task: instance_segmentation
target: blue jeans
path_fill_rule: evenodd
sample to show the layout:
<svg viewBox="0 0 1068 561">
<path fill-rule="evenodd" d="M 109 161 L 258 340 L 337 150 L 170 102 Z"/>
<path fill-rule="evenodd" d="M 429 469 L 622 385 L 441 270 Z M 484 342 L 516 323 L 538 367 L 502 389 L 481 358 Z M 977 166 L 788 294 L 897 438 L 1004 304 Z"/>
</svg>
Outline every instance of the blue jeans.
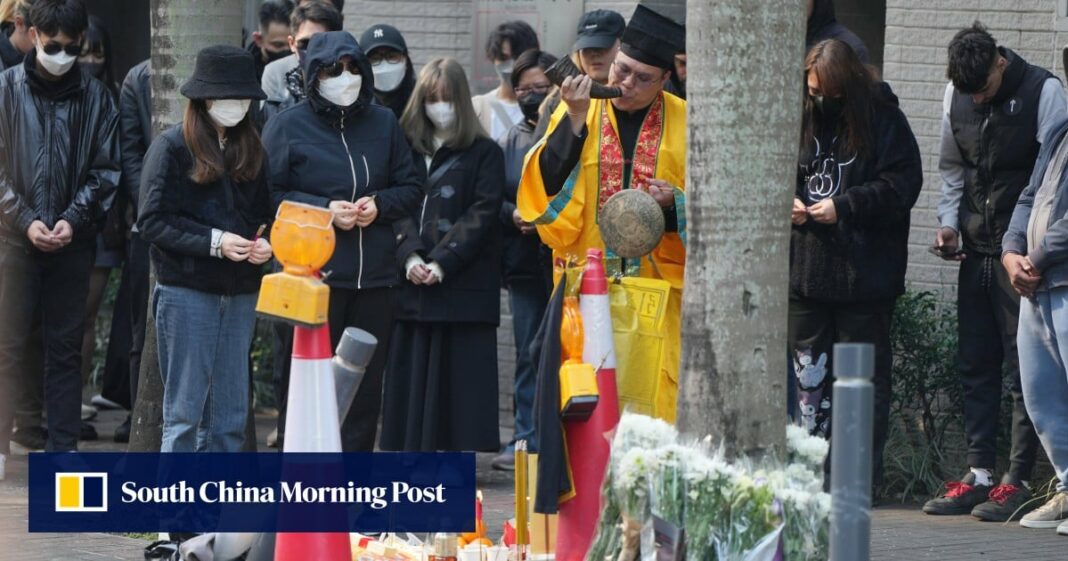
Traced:
<svg viewBox="0 0 1068 561">
<path fill-rule="evenodd" d="M 1017 342 L 1022 387 L 1025 404 L 1041 443 L 1054 467 L 1059 480 L 1057 491 L 1068 491 L 1068 395 L 1068 291 L 1067 287 L 1038 293 L 1032 298 L 1021 298 Z"/>
<path fill-rule="evenodd" d="M 513 442 L 527 439 L 530 451 L 537 451 L 533 409 L 536 386 L 536 368 L 529 348 L 545 313 L 550 295 L 550 288 L 540 279 L 510 279 L 508 285 L 516 350 L 516 365 L 514 391 L 515 430 Z M 511 443 L 507 449 L 514 449 Z"/>
<path fill-rule="evenodd" d="M 218 295 L 186 288 L 157 284 L 153 297 L 161 374 L 164 382 L 162 452 L 237 452 L 243 447 L 248 410 L 249 372 L 248 355 L 254 331 L 256 294 Z"/>
</svg>

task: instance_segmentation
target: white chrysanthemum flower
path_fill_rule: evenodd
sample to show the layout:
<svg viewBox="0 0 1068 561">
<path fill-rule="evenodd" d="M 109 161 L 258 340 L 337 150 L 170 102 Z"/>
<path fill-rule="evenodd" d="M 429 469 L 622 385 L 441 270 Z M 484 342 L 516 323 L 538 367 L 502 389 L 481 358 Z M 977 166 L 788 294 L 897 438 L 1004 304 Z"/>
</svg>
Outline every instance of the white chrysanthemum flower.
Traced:
<svg viewBox="0 0 1068 561">
<path fill-rule="evenodd" d="M 796 456 L 806 462 L 813 464 L 822 464 L 828 452 L 829 444 L 825 439 L 818 437 L 809 435 L 807 431 L 803 428 L 795 425 L 788 425 L 786 430 L 787 442 L 787 448 L 792 455 Z"/>
<path fill-rule="evenodd" d="M 644 492 L 644 488 L 639 489 L 639 481 L 645 479 L 656 468 L 658 459 L 656 450 L 650 450 L 642 448 L 632 448 L 626 452 L 619 464 L 619 470 L 615 483 L 619 490 L 630 492 Z"/>
<path fill-rule="evenodd" d="M 614 446 L 624 450 L 635 447 L 653 448 L 676 442 L 678 437 L 677 430 L 671 425 L 662 420 L 638 414 L 624 413 L 617 426 Z"/>
</svg>

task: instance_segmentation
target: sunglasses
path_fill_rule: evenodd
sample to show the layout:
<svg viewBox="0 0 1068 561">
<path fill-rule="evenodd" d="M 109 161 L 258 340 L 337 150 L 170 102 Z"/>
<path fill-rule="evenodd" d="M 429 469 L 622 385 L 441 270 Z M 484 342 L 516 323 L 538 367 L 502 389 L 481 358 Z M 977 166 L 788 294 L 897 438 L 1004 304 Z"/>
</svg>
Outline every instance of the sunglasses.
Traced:
<svg viewBox="0 0 1068 561">
<path fill-rule="evenodd" d="M 43 46 L 43 51 L 49 55 L 55 55 L 62 51 L 71 56 L 80 56 L 83 52 L 83 48 L 81 44 L 73 43 L 66 45 L 62 45 L 55 41 L 51 41 Z"/>
<path fill-rule="evenodd" d="M 337 77 L 344 71 L 348 71 L 354 75 L 359 75 L 358 69 L 353 65 L 350 67 L 344 63 L 339 61 L 329 65 L 321 67 L 320 71 L 324 73 L 329 77 Z"/>
</svg>

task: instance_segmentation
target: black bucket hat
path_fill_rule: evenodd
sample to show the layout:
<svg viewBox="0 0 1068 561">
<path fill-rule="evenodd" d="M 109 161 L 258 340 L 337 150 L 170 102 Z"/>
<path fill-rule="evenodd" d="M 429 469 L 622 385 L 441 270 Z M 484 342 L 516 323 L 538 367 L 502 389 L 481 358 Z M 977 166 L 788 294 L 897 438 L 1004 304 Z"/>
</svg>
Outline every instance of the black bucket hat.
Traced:
<svg viewBox="0 0 1068 561">
<path fill-rule="evenodd" d="M 218 45 L 204 48 L 197 55 L 193 75 L 181 86 L 180 93 L 190 99 L 212 100 L 221 99 L 250 99 L 263 100 L 267 97 L 256 78 L 253 56 L 246 50 L 234 46 Z"/>
</svg>

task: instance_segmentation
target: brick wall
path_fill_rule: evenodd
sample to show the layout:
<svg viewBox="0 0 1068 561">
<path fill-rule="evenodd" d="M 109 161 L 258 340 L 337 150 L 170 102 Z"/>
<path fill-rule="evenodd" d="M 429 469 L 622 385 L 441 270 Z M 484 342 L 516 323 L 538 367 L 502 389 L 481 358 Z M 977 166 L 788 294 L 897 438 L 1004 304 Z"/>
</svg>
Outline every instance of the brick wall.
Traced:
<svg viewBox="0 0 1068 561">
<path fill-rule="evenodd" d="M 455 58 L 469 70 L 472 62 L 472 1 L 466 0 L 349 0 L 344 7 L 345 29 L 359 37 L 368 27 L 380 23 L 387 23 L 399 29 L 407 41 L 415 69 L 419 69 L 427 62 L 437 57 L 446 56 Z"/>
<path fill-rule="evenodd" d="M 956 267 L 942 262 L 925 251 L 933 242 L 941 184 L 938 172 L 938 144 L 942 102 L 945 85 L 946 46 L 954 34 L 977 19 L 987 26 L 999 43 L 1013 49 L 1033 64 L 1041 65 L 1061 76 L 1059 45 L 1063 45 L 1068 36 L 1055 32 L 1055 1 L 1048 0 L 887 0 L 885 44 L 883 71 L 884 77 L 894 89 L 917 137 L 923 157 L 925 180 L 923 191 L 913 212 L 908 279 L 914 287 L 953 293 L 956 283 Z"/>
</svg>

